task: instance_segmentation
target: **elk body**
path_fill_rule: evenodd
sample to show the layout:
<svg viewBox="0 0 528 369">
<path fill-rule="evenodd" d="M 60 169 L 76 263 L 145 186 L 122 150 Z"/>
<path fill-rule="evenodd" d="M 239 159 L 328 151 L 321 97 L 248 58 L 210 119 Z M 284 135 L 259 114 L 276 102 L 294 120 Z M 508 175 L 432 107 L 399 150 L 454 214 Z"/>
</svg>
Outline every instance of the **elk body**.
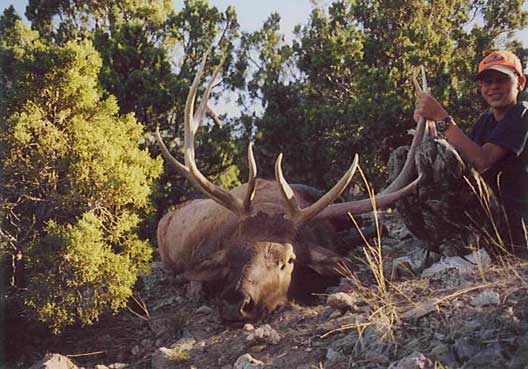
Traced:
<svg viewBox="0 0 528 369">
<path fill-rule="evenodd" d="M 157 131 L 157 137 L 164 157 L 199 190 L 205 194 L 206 199 L 191 200 L 180 205 L 163 217 L 159 222 L 157 234 L 160 254 L 164 266 L 184 275 L 186 279 L 208 283 L 219 296 L 221 317 L 226 321 L 239 322 L 256 320 L 290 299 L 303 299 L 318 289 L 322 289 L 337 276 L 336 266 L 348 261 L 336 252 L 333 243 L 338 241 L 334 220 L 346 217 L 348 213 L 356 214 L 371 211 L 374 201 L 377 208 L 387 207 L 414 189 L 418 180 L 411 181 L 415 175 L 413 160 L 408 160 L 398 178 L 374 200 L 368 199 L 347 203 L 333 204 L 350 182 L 358 164 L 357 154 L 349 169 L 333 188 L 319 199 L 315 199 L 305 190 L 306 186 L 290 186 L 284 178 L 281 167 L 282 153 L 275 163 L 275 181 L 256 179 L 256 166 L 251 144 L 248 149 L 249 178 L 247 183 L 230 191 L 217 187 L 201 174 L 196 165 L 194 153 L 194 136 L 203 118 L 208 111 L 207 100 L 221 68 L 217 67 L 195 115 L 194 110 L 196 96 L 206 61 L 204 56 L 187 98 L 184 121 L 185 138 L 184 142 L 185 164 L 181 163 L 170 154 Z M 424 128 L 423 124 L 418 126 L 411 150 L 422 140 Z"/>
</svg>

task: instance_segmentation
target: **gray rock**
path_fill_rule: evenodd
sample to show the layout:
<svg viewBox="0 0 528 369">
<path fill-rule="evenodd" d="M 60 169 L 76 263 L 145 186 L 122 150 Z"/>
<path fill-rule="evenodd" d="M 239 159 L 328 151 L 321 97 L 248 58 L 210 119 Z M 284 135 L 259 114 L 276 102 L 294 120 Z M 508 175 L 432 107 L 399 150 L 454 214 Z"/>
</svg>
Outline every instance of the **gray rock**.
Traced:
<svg viewBox="0 0 528 369">
<path fill-rule="evenodd" d="M 244 323 L 243 330 L 246 331 L 252 331 L 256 328 L 251 324 L 247 323 L 245 325 Z"/>
<path fill-rule="evenodd" d="M 325 358 L 326 362 L 325 363 L 325 367 L 331 368 L 336 366 L 336 364 L 337 364 L 346 360 L 347 360 L 347 357 L 341 353 L 340 353 L 336 351 L 331 348 L 329 348 L 326 353 Z"/>
<path fill-rule="evenodd" d="M 397 362 L 390 365 L 388 369 L 433 369 L 434 365 L 432 361 L 427 357 L 423 354 L 419 352 L 413 352 L 412 354 L 403 358 Z"/>
<path fill-rule="evenodd" d="M 28 369 L 79 369 L 68 357 L 55 353 L 51 354 L 51 353 L 45 355 L 43 359 L 37 363 L 36 363 Z"/>
<path fill-rule="evenodd" d="M 264 367 L 265 364 L 261 361 L 258 360 L 254 358 L 249 354 L 244 354 L 237 359 L 233 366 L 233 369 L 247 369 L 260 368 Z"/>
<path fill-rule="evenodd" d="M 206 314 L 204 315 L 214 314 L 215 311 L 216 310 L 206 305 L 202 305 L 195 311 L 199 314 Z"/>
<path fill-rule="evenodd" d="M 480 307 L 492 305 L 499 305 L 500 301 L 500 297 L 498 293 L 494 291 L 483 291 L 477 296 L 471 299 L 471 305 L 475 306 L 476 307 Z"/>
<path fill-rule="evenodd" d="M 495 345 L 491 345 L 491 346 L 477 353 L 462 366 L 463 369 L 479 369 L 483 368 L 490 369 L 502 369 L 506 368 L 506 362 L 502 354 L 502 350 L 500 346 Z"/>
<path fill-rule="evenodd" d="M 277 331 L 273 329 L 270 325 L 264 324 L 256 329 L 245 338 L 249 341 L 263 341 L 263 342 L 275 345 L 279 343 L 281 338 L 277 332 Z"/>
<path fill-rule="evenodd" d="M 343 311 L 346 310 L 356 310 L 356 299 L 350 295 L 346 293 L 342 292 L 338 292 L 327 297 L 327 305 L 337 310 Z"/>
<path fill-rule="evenodd" d="M 455 356 L 453 349 L 448 345 L 443 343 L 439 343 L 431 349 L 430 354 L 429 352 L 430 357 L 442 363 L 449 368 L 453 368 L 458 367 L 458 363 Z"/>
<path fill-rule="evenodd" d="M 190 358 L 190 352 L 182 349 L 179 347 L 170 348 L 162 347 L 155 351 L 152 355 L 151 362 L 152 369 L 170 369 L 174 367 L 178 363 L 186 361 Z"/>
<path fill-rule="evenodd" d="M 507 369 L 526 369 L 528 361 L 528 334 L 527 334 L 520 338 L 519 337 L 517 348 L 513 355 L 511 360 L 508 364 Z"/>
<path fill-rule="evenodd" d="M 454 345 L 454 349 L 459 359 L 463 361 L 467 361 L 479 352 L 480 348 L 475 344 L 467 337 L 462 337 L 457 339 Z"/>
</svg>

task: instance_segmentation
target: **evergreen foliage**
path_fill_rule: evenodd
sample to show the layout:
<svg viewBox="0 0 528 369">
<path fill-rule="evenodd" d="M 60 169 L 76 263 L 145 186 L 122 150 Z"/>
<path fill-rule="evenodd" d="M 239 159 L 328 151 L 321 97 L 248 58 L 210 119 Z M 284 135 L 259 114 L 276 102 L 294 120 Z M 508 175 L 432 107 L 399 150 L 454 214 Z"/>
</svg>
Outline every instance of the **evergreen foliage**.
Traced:
<svg viewBox="0 0 528 369">
<path fill-rule="evenodd" d="M 98 79 L 102 60 L 89 41 L 69 41 L 63 46 L 45 43 L 18 20 L 11 29 L 9 38 L 2 38 L 2 55 L 1 74 L 16 71 L 3 86 L 0 139 L 2 143 L 1 161 L 2 235 L 8 240 L 3 251 L 4 256 L 15 250 L 24 256 L 26 287 L 18 292 L 34 315 L 56 331 L 75 323 L 91 324 L 101 313 L 111 310 L 116 311 L 125 305 L 140 272 L 147 272 L 152 251 L 148 241 L 139 239 L 137 232 L 140 221 L 153 210 L 150 200 L 153 182 L 161 174 L 161 160 L 152 160 L 147 151 L 137 148 L 144 130 L 132 114 L 119 115 L 116 99 L 111 96 L 103 98 Z"/>
<path fill-rule="evenodd" d="M 335 182 L 356 152 L 360 153 L 362 166 L 379 189 L 386 175 L 384 169 L 390 152 L 400 145 L 410 142 L 407 130 L 413 127 L 414 91 L 410 78 L 420 65 L 425 67 L 433 94 L 443 102 L 458 122 L 465 127 L 471 125 L 485 108 L 475 86 L 473 77 L 479 60 L 490 50 L 498 47 L 511 49 L 522 56 L 527 54 L 517 41 L 508 41 L 514 30 L 523 28 L 527 21 L 527 12 L 522 10 L 523 1 L 438 1 L 406 0 L 389 2 L 380 0 L 339 0 L 331 3 L 327 9 L 315 8 L 306 23 L 297 27 L 294 40 L 289 46 L 279 34 L 279 15 L 271 15 L 260 31 L 242 37 L 241 59 L 247 74 L 246 106 L 261 102 L 264 112 L 259 116 L 248 108 L 243 119 L 246 132 L 252 132 L 260 154 L 285 152 L 285 171 L 291 180 L 327 188 Z M 262 172 L 273 175 L 272 158 L 266 158 Z M 480 15 L 484 16 L 483 24 L 473 20 Z M 497 23 L 497 17 L 505 21 Z"/>
</svg>

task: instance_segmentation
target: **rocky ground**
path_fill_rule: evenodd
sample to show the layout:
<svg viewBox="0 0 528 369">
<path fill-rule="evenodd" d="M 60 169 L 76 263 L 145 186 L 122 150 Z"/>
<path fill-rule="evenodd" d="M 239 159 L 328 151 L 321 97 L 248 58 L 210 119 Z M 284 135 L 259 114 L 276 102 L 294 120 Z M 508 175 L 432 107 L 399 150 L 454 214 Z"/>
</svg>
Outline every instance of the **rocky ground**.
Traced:
<svg viewBox="0 0 528 369">
<path fill-rule="evenodd" d="M 490 368 L 527 369 L 528 363 L 528 262 L 512 259 L 506 259 L 487 265 L 483 258 L 462 267 L 445 259 L 424 274 L 413 274 L 411 270 L 416 258 L 405 262 L 396 258 L 405 255 L 421 255 L 417 243 L 392 215 L 385 215 L 384 221 L 389 227 L 388 235 L 383 237 L 384 273 L 393 280 L 380 289 L 369 267 L 360 262 L 363 254 L 361 246 L 352 252 L 358 261 L 355 279 L 350 276 L 343 278 L 340 285 L 320 297 L 320 305 L 308 307 L 293 304 L 282 307 L 263 322 L 238 328 L 223 326 L 214 306 L 195 285 L 164 272 L 158 263 L 154 263 L 152 274 L 145 276 L 127 310 L 116 316 L 103 317 L 95 326 L 67 330 L 62 335 L 50 337 L 37 333 L 18 353 L 8 368 L 96 368 L 154 368 L 239 369 L 260 368 L 303 369 L 380 368 L 403 369 L 426 368 Z"/>
</svg>

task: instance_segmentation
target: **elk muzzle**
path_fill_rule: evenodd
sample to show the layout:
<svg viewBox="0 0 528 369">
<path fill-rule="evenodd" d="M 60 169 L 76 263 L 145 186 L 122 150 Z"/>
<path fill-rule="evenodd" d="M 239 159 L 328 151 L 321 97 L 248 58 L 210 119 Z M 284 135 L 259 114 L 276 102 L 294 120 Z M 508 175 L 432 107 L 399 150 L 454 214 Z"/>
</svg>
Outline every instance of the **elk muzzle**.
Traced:
<svg viewBox="0 0 528 369">
<path fill-rule="evenodd" d="M 222 295 L 221 299 L 222 299 L 220 307 L 220 314 L 223 320 L 231 322 L 251 321 L 259 318 L 261 314 L 261 310 L 255 300 L 250 293 L 239 290 L 234 290 Z"/>
</svg>

